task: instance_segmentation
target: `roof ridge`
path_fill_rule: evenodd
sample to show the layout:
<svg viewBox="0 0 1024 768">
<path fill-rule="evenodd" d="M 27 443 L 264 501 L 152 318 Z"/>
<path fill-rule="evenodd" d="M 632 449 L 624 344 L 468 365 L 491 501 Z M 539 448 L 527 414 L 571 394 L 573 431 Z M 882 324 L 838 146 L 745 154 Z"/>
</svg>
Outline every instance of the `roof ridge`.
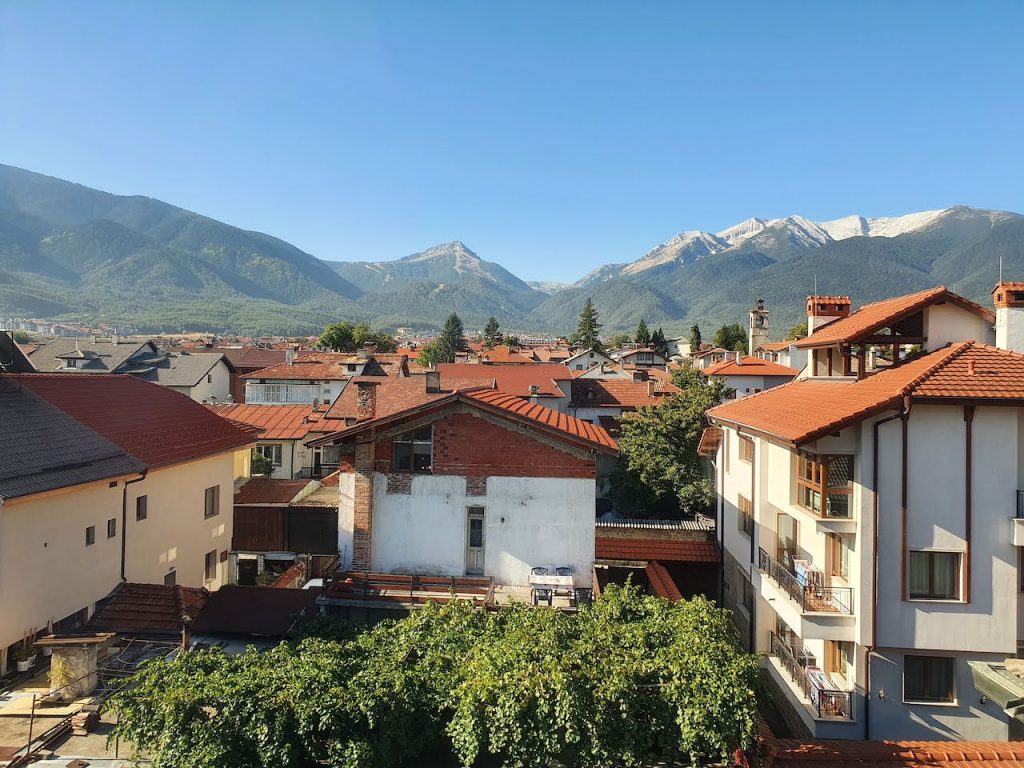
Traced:
<svg viewBox="0 0 1024 768">
<path fill-rule="evenodd" d="M 913 380 L 904 386 L 901 390 L 901 394 L 905 395 L 909 394 L 918 386 L 928 378 L 933 375 L 946 366 L 952 361 L 958 358 L 961 354 L 972 346 L 973 341 L 961 341 L 936 350 L 925 357 L 947 350 L 934 364 L 921 373 Z"/>
</svg>

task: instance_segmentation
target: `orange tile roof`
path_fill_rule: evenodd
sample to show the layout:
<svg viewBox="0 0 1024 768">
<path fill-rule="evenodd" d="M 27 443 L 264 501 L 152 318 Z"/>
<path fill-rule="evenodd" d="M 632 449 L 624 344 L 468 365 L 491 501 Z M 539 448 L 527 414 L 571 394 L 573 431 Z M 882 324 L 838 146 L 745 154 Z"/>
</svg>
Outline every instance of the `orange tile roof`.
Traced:
<svg viewBox="0 0 1024 768">
<path fill-rule="evenodd" d="M 682 596 L 667 569 L 656 560 L 647 564 L 645 571 L 651 593 L 659 597 L 675 602 L 682 600 Z"/>
<path fill-rule="evenodd" d="M 767 351 L 776 352 L 785 350 L 795 343 L 795 340 L 786 340 L 782 341 L 765 342 L 758 347 Z"/>
<path fill-rule="evenodd" d="M 902 318 L 940 301 L 949 301 L 991 322 L 995 320 L 993 312 L 941 286 L 934 288 L 865 305 L 848 316 L 829 323 L 810 335 L 796 342 L 798 348 L 819 347 L 851 342 L 887 327 Z"/>
<path fill-rule="evenodd" d="M 734 355 L 728 357 L 724 360 L 713 364 L 701 370 L 701 373 L 707 376 L 718 375 L 782 376 L 796 377 L 800 372 L 798 370 L 767 360 L 746 355 L 742 356 L 742 364 L 737 364 Z"/>
<path fill-rule="evenodd" d="M 364 363 L 365 359 L 347 353 L 315 352 L 296 358 L 291 365 L 283 363 L 259 370 L 242 377 L 246 380 L 261 379 L 324 380 L 341 380 L 349 377 L 353 374 L 347 370 L 347 365 Z"/>
<path fill-rule="evenodd" d="M 539 389 L 538 395 L 561 397 L 569 393 L 564 392 L 555 384 L 556 380 L 567 381 L 572 380 L 572 372 L 564 365 L 558 364 L 502 365 L 466 364 L 452 363 L 438 365 L 437 369 L 441 374 L 443 384 L 456 389 L 459 381 L 468 380 L 472 381 L 493 380 L 497 382 L 497 388 L 510 394 L 525 397 L 530 396 L 529 385 L 537 385 Z"/>
<path fill-rule="evenodd" d="M 872 742 L 845 740 L 828 740 L 806 741 L 773 738 L 766 741 L 763 768 L 807 768 L 809 764 L 832 766 L 848 763 L 869 768 L 1024 768 L 1024 746 L 1019 742 L 890 741 Z"/>
<path fill-rule="evenodd" d="M 722 429 L 715 427 L 708 427 L 703 430 L 697 449 L 699 455 L 707 457 L 714 456 L 722 439 Z"/>
<path fill-rule="evenodd" d="M 1024 402 L 1024 356 L 971 341 L 951 345 L 854 382 L 807 379 L 793 382 L 713 408 L 707 413 L 714 423 L 734 423 L 799 444 L 806 443 L 882 411 L 897 407 L 905 396 L 924 402 L 947 399 L 999 402 Z"/>
<path fill-rule="evenodd" d="M 100 376 L 84 376 L 72 374 L 46 373 L 42 374 L 13 374 L 9 377 L 138 459 L 151 469 L 207 457 L 251 445 L 254 441 L 250 435 L 187 396 L 163 386 L 125 374 L 111 374 Z"/>
<path fill-rule="evenodd" d="M 622 538 L 600 535 L 595 540 L 595 558 L 600 560 L 686 562 L 693 563 L 717 563 L 721 561 L 721 556 L 716 543 L 712 541 L 682 541 L 659 538 Z"/>
<path fill-rule="evenodd" d="M 493 364 L 535 364 L 537 361 L 532 357 L 522 353 L 513 351 L 507 346 L 497 346 L 489 350 L 481 350 L 480 355 L 481 361 L 485 361 Z"/>
<path fill-rule="evenodd" d="M 342 419 L 355 419 L 357 415 L 357 394 L 359 382 L 371 382 L 377 385 L 375 413 L 378 418 L 387 416 L 446 397 L 459 388 L 478 387 L 490 387 L 494 379 L 482 378 L 473 380 L 461 379 L 452 383 L 442 377 L 440 392 L 431 393 L 426 391 L 426 381 L 423 375 L 414 375 L 403 378 L 357 377 L 349 383 L 327 412 L 328 428 L 335 429 L 338 425 L 331 425 L 329 420 Z"/>
<path fill-rule="evenodd" d="M 578 379 L 571 382 L 572 402 L 573 407 L 622 407 L 631 408 L 655 405 L 664 401 L 666 397 L 682 392 L 679 388 L 669 382 L 663 380 L 645 381 L 634 381 L 630 379 Z"/>
<path fill-rule="evenodd" d="M 316 429 L 324 413 L 313 410 L 313 405 L 233 404 L 207 405 L 207 407 L 218 415 L 238 424 L 255 429 L 259 437 L 270 440 L 285 440 L 302 439 L 312 430 Z"/>
</svg>

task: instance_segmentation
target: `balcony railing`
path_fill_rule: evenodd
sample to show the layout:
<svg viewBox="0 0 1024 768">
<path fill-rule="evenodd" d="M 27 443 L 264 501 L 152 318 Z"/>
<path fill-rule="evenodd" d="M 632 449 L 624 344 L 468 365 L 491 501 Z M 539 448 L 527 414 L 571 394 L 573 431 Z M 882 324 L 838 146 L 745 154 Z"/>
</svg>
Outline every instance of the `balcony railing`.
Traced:
<svg viewBox="0 0 1024 768">
<path fill-rule="evenodd" d="M 298 479 L 321 479 L 331 474 L 339 468 L 340 464 L 322 464 L 318 467 L 303 467 L 299 470 Z"/>
<path fill-rule="evenodd" d="M 800 690 L 804 698 L 809 701 L 817 717 L 836 717 L 852 719 L 851 692 L 824 687 L 818 682 L 823 675 L 815 668 L 805 667 L 792 648 L 777 633 L 771 632 L 770 637 L 770 655 L 779 659 L 781 665 Z"/>
<path fill-rule="evenodd" d="M 758 568 L 770 578 L 792 599 L 800 606 L 802 612 L 820 612 L 852 615 L 852 587 L 827 587 L 814 584 L 804 584 L 784 566 L 773 558 L 762 548 L 759 552 Z"/>
</svg>

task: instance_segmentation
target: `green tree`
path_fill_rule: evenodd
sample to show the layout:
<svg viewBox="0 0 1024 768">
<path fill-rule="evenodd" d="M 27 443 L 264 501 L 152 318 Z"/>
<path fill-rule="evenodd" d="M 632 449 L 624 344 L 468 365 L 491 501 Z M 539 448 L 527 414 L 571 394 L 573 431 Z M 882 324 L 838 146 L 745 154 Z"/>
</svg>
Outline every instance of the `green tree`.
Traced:
<svg viewBox="0 0 1024 768">
<path fill-rule="evenodd" d="M 520 338 L 516 335 L 508 335 L 504 337 L 505 344 L 511 347 L 518 347 L 520 344 Z"/>
<path fill-rule="evenodd" d="M 634 338 L 635 343 L 647 346 L 651 343 L 652 336 L 644 319 L 642 316 L 635 331 Z"/>
<path fill-rule="evenodd" d="M 482 339 L 484 348 L 491 349 L 502 342 L 502 335 L 500 331 L 498 322 L 494 316 L 491 316 L 485 325 Z"/>
<path fill-rule="evenodd" d="M 664 333 L 660 326 L 658 329 L 651 334 L 650 346 L 663 357 L 667 359 L 669 356 L 668 343 Z"/>
<path fill-rule="evenodd" d="M 265 455 L 253 449 L 251 456 L 250 472 L 251 476 L 263 476 L 268 477 L 272 474 L 273 468 L 273 463 L 271 459 Z"/>
<path fill-rule="evenodd" d="M 434 367 L 438 364 L 446 361 L 442 359 L 441 352 L 437 340 L 433 340 L 425 344 L 420 348 L 416 362 L 420 365 L 426 367 Z"/>
<path fill-rule="evenodd" d="M 720 381 L 705 376 L 698 370 L 687 367 L 673 371 L 673 383 L 683 391 L 654 406 L 643 407 L 621 418 L 619 441 L 620 456 L 612 477 L 614 498 L 622 509 L 644 516 L 671 516 L 681 513 L 688 516 L 709 511 L 713 501 L 713 488 L 708 478 L 705 463 L 697 453 L 697 446 L 706 423 L 705 412 L 722 401 L 726 390 Z"/>
<path fill-rule="evenodd" d="M 722 325 L 716 332 L 714 339 L 715 346 L 732 351 L 748 352 L 747 347 L 747 333 L 743 326 L 738 323 Z"/>
<path fill-rule="evenodd" d="M 576 331 L 570 340 L 583 349 L 593 349 L 597 351 L 603 351 L 603 346 L 599 338 L 601 326 L 598 313 L 593 304 L 592 299 L 588 297 L 581 313 Z"/>
<path fill-rule="evenodd" d="M 464 326 L 458 314 L 452 312 L 446 320 L 438 337 L 435 341 L 437 346 L 438 363 L 454 363 L 456 359 L 456 353 L 467 350 L 467 345 L 464 333 Z"/>
<path fill-rule="evenodd" d="M 321 335 L 318 340 L 318 346 L 335 351 L 354 351 L 355 347 L 354 334 L 354 329 L 353 324 L 347 321 L 338 323 L 334 323 L 327 326 Z"/>
<path fill-rule="evenodd" d="M 621 349 L 626 344 L 632 342 L 633 338 L 629 333 L 620 333 L 613 336 L 608 340 L 607 346 L 611 349 Z"/>
<path fill-rule="evenodd" d="M 33 342 L 33 335 L 27 332 L 20 330 L 15 330 L 13 333 L 13 340 L 18 344 L 28 344 Z"/>
<path fill-rule="evenodd" d="M 806 321 L 794 326 L 789 329 L 785 338 L 787 340 L 794 340 L 803 338 L 808 335 L 808 326 Z"/>
<path fill-rule="evenodd" d="M 699 325 L 695 324 L 691 327 L 690 334 L 690 346 L 691 354 L 698 352 L 703 342 Z"/>
</svg>

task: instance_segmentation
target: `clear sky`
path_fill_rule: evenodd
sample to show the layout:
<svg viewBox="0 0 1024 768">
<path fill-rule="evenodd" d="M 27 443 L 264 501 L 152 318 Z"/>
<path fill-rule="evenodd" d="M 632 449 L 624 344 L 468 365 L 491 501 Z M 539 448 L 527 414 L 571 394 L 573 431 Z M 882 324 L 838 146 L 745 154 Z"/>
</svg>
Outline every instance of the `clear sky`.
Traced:
<svg viewBox="0 0 1024 768">
<path fill-rule="evenodd" d="M 682 229 L 718 230 L 748 217 L 889 215 L 959 204 L 1024 211 L 1024 2 L 607 2 L 387 0 L 376 2 L 39 2 L 0 0 L 0 161 L 118 193 L 150 195 L 236 225 L 268 232 L 325 259 L 390 260 L 454 238 L 527 279 L 573 280 L 600 263 L 632 260 Z"/>
</svg>

